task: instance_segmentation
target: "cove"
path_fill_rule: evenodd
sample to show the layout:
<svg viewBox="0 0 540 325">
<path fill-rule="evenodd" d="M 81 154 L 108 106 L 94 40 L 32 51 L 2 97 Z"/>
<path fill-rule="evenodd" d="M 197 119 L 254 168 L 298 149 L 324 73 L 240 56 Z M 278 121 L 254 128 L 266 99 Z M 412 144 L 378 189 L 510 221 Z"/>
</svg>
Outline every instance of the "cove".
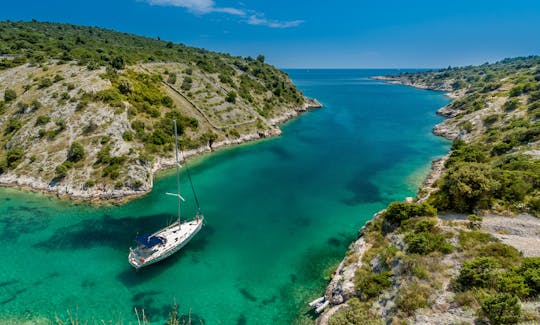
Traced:
<svg viewBox="0 0 540 325">
<path fill-rule="evenodd" d="M 146 269 L 135 271 L 127 262 L 128 249 L 136 233 L 161 228 L 175 213 L 175 200 L 163 193 L 175 191 L 175 176 L 166 173 L 157 179 L 150 195 L 121 206 L 95 207 L 67 202 L 5 188 L 0 190 L 0 319 L 42 321 L 68 318 L 68 312 L 90 322 L 101 320 L 137 324 L 133 308 L 143 309 L 150 322 L 163 323 L 175 301 L 185 318 L 190 313 L 193 323 L 218 324 L 287 324 L 309 320 L 305 303 L 322 294 L 327 283 L 324 277 L 341 258 L 360 227 L 389 202 L 413 196 L 429 170 L 431 161 L 449 151 L 449 142 L 431 134 L 432 127 L 442 120 L 434 112 L 450 101 L 442 93 L 389 84 L 369 79 L 370 75 L 395 74 L 398 70 L 287 70 L 294 82 L 307 96 L 317 98 L 326 108 L 307 113 L 283 126 L 283 136 L 216 152 L 201 159 L 190 169 L 208 222 L 202 231 L 178 254 Z M 182 209 L 188 216 L 194 213 L 193 199 L 187 194 L 188 204 Z M 189 193 L 185 176 L 181 186 Z"/>
</svg>

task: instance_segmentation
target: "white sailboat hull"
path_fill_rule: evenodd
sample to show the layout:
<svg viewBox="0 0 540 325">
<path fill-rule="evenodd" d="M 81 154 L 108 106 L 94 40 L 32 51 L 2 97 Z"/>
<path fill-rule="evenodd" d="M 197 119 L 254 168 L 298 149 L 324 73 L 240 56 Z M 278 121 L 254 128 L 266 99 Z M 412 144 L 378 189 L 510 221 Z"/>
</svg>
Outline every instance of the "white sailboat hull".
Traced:
<svg viewBox="0 0 540 325">
<path fill-rule="evenodd" d="M 135 268 L 138 269 L 158 262 L 172 255 L 178 251 L 183 247 L 201 230 L 203 222 L 203 218 L 202 216 L 190 221 L 181 223 L 175 222 L 169 226 L 158 231 L 151 235 L 151 237 L 160 237 L 164 242 L 150 248 L 143 245 L 139 245 L 134 248 L 130 248 L 130 252 L 128 258 L 129 263 Z"/>
</svg>

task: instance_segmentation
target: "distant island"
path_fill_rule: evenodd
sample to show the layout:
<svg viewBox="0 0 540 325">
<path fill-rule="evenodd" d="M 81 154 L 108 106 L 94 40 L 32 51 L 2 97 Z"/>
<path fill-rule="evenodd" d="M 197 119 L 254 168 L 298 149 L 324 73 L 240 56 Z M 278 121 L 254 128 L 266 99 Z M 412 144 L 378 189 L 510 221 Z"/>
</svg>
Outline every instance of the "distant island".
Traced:
<svg viewBox="0 0 540 325">
<path fill-rule="evenodd" d="M 502 60 L 493 64 L 373 77 L 387 82 L 446 92 L 454 100 L 437 112 L 449 118 L 434 128 L 433 132 L 453 141 L 451 153 L 435 162 L 416 198 L 392 203 L 363 227 L 358 240 L 350 246 L 346 256 L 337 268 L 321 302 L 329 307 L 317 320 L 317 324 L 386 324 L 393 323 L 438 324 L 470 324 L 485 320 L 492 324 L 537 323 L 540 319 L 540 154 L 540 57 L 533 56 Z"/>
<path fill-rule="evenodd" d="M 294 86 L 286 74 L 265 63 L 264 56 L 242 58 L 144 37 L 97 28 L 54 23 L 5 21 L 0 23 L 0 137 L 0 184 L 41 191 L 63 197 L 93 201 L 120 200 L 144 194 L 152 190 L 154 172 L 174 165 L 172 119 L 179 122 L 180 142 L 184 157 L 190 157 L 225 146 L 281 134 L 279 124 L 308 109 L 322 106 L 316 100 L 308 99 Z"/>
</svg>

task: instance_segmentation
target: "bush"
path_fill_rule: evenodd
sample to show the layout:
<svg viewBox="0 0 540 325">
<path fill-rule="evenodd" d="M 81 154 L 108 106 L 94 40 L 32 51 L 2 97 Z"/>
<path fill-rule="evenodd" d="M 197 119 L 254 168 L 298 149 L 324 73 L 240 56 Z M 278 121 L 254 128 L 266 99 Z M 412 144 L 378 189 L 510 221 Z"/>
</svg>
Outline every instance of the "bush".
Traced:
<svg viewBox="0 0 540 325">
<path fill-rule="evenodd" d="M 494 179 L 489 165 L 477 163 L 460 163 L 450 168 L 442 179 L 442 183 L 440 187 L 440 191 L 436 193 L 434 202 L 438 208 L 447 209 L 451 209 L 458 212 L 471 212 L 475 207 L 484 208 L 490 208 L 494 192 L 499 188 L 499 183 Z"/>
<path fill-rule="evenodd" d="M 530 291 L 530 296 L 538 296 L 540 293 L 540 257 L 531 257 L 529 258 L 524 258 L 521 267 L 517 271 L 518 274 L 522 275 Z"/>
<path fill-rule="evenodd" d="M 368 300 L 372 298 L 377 297 L 385 288 L 389 287 L 393 283 L 390 279 L 390 272 L 388 271 L 377 274 L 365 269 L 358 269 L 355 274 L 355 281 L 356 287 L 360 294 L 362 298 Z"/>
<path fill-rule="evenodd" d="M 17 98 L 17 94 L 14 90 L 7 88 L 4 93 L 4 101 L 6 102 L 10 102 L 16 99 Z"/>
<path fill-rule="evenodd" d="M 62 165 L 58 165 L 55 169 L 56 174 L 58 178 L 63 178 L 67 175 L 68 169 L 68 167 L 64 164 L 60 164 Z"/>
<path fill-rule="evenodd" d="M 516 110 L 519 106 L 519 100 L 515 98 L 513 99 L 511 99 L 506 102 L 505 103 L 502 108 L 507 112 Z"/>
<path fill-rule="evenodd" d="M 237 96 L 236 92 L 232 91 L 230 91 L 227 95 L 225 99 L 227 102 L 231 103 L 235 103 L 236 101 Z"/>
<path fill-rule="evenodd" d="M 497 114 L 493 114 L 486 116 L 483 120 L 483 121 L 486 126 L 490 126 L 499 120 L 500 116 Z"/>
<path fill-rule="evenodd" d="M 517 249 L 509 245 L 499 242 L 493 242 L 485 245 L 476 246 L 475 251 L 477 252 L 477 256 L 484 257 L 492 257 L 496 258 L 499 263 L 504 267 L 509 267 L 517 264 L 521 261 L 522 255 Z"/>
<path fill-rule="evenodd" d="M 173 107 L 174 103 L 172 98 L 168 96 L 163 96 L 161 101 L 163 105 L 170 108 Z"/>
<path fill-rule="evenodd" d="M 5 130 L 4 133 L 6 135 L 13 133 L 17 131 L 21 128 L 23 124 L 21 120 L 17 118 L 13 118 L 13 117 L 9 119 Z"/>
<path fill-rule="evenodd" d="M 20 162 L 22 159 L 24 155 L 24 153 L 21 149 L 17 148 L 12 148 L 7 151 L 6 158 L 6 167 L 9 169 L 15 168 Z"/>
<path fill-rule="evenodd" d="M 430 205 L 426 203 L 420 203 L 392 202 L 387 208 L 383 214 L 383 218 L 390 223 L 400 225 L 403 221 L 414 217 L 421 216 L 427 216 L 431 217 L 437 215 L 437 210 Z"/>
<path fill-rule="evenodd" d="M 409 316 L 413 315 L 416 310 L 420 308 L 424 308 L 429 306 L 429 298 L 432 293 L 432 291 L 429 286 L 421 284 L 417 282 L 410 282 L 401 286 L 397 294 L 395 301 L 397 308 L 404 313 Z"/>
<path fill-rule="evenodd" d="M 493 325 L 506 324 L 514 324 L 518 323 L 521 317 L 521 311 L 520 302 L 518 298 L 510 294 L 505 293 L 486 297 L 481 303 L 481 309 L 483 314 Z"/>
<path fill-rule="evenodd" d="M 46 115 L 41 115 L 36 118 L 36 120 L 35 125 L 38 126 L 48 124 L 46 123 L 50 122 L 50 117 Z"/>
<path fill-rule="evenodd" d="M 373 314 L 370 310 L 370 305 L 362 302 L 360 302 L 358 298 L 352 298 L 347 301 L 349 308 L 343 311 L 341 311 L 333 315 L 329 320 L 328 325 L 352 325 L 356 324 L 373 325 L 383 325 L 384 323 L 382 319 L 378 316 Z"/>
<path fill-rule="evenodd" d="M 407 252 L 415 254 L 425 255 L 435 251 L 439 251 L 445 254 L 447 254 L 453 251 L 453 248 L 450 243 L 447 242 L 443 235 L 435 233 L 429 232 L 421 232 L 419 233 L 410 233 L 405 236 L 405 241 L 407 245 Z"/>
<path fill-rule="evenodd" d="M 445 164 L 446 168 L 452 166 L 459 162 L 464 162 L 483 163 L 488 161 L 488 156 L 481 146 L 472 144 L 466 144 L 461 140 L 457 140 L 453 142 L 451 155 Z"/>
<path fill-rule="evenodd" d="M 133 133 L 130 131 L 125 131 L 124 133 L 123 131 L 122 137 L 124 141 L 128 141 L 128 142 L 133 140 Z"/>
<path fill-rule="evenodd" d="M 49 78 L 48 78 L 45 77 L 41 79 L 38 84 L 38 89 L 41 89 L 49 87 L 53 84 L 53 81 Z"/>
<path fill-rule="evenodd" d="M 73 142 L 68 152 L 67 156 L 67 160 L 71 162 L 77 162 L 81 160 L 85 157 L 85 153 L 84 148 L 79 142 Z"/>
<path fill-rule="evenodd" d="M 123 69 L 125 64 L 124 59 L 124 58 L 120 56 L 115 56 L 111 62 L 111 66 L 116 69 L 118 70 Z"/>
<path fill-rule="evenodd" d="M 458 281 L 465 290 L 474 287 L 482 287 L 480 288 L 494 287 L 497 279 L 497 271 L 502 267 L 494 257 L 480 257 L 472 260 L 464 262 L 459 274 Z"/>
<path fill-rule="evenodd" d="M 497 285 L 496 285 L 498 292 L 503 293 L 508 293 L 520 297 L 528 297 L 531 291 L 527 285 L 524 278 L 520 275 L 514 272 L 506 272 L 501 274 L 500 274 L 497 280 Z"/>
</svg>

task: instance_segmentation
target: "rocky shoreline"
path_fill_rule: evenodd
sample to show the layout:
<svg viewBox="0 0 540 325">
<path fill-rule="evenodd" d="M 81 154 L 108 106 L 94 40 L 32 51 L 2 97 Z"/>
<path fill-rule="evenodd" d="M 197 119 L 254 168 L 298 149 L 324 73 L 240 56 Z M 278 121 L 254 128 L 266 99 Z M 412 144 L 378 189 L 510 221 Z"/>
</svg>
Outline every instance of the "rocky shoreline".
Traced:
<svg viewBox="0 0 540 325">
<path fill-rule="evenodd" d="M 174 158 L 157 157 L 151 169 L 151 176 L 148 186 L 138 189 L 131 189 L 127 188 L 117 189 L 110 189 L 95 187 L 91 189 L 79 188 L 71 186 L 58 186 L 37 178 L 11 173 L 7 173 L 0 175 L 0 186 L 16 188 L 22 190 L 40 193 L 61 199 L 67 199 L 78 202 L 86 202 L 94 204 L 123 203 L 148 194 L 153 189 L 153 179 L 156 174 L 161 171 L 175 167 Z M 261 133 L 253 133 L 242 135 L 237 138 L 220 141 L 191 150 L 182 151 L 182 154 L 185 159 L 193 158 L 216 150 L 259 140 L 265 138 L 280 136 L 282 132 L 278 126 L 308 111 L 314 109 L 322 108 L 324 106 L 315 99 L 305 98 L 305 104 L 270 120 L 269 121 L 273 128 Z"/>
<path fill-rule="evenodd" d="M 370 247 L 362 235 L 362 231 L 369 223 L 378 219 L 385 210 L 381 210 L 374 215 L 372 219 L 365 224 L 359 232 L 359 238 L 349 246 L 347 254 L 338 266 L 326 290 L 325 295 L 326 299 L 330 301 L 330 308 L 323 312 L 316 320 L 316 324 L 321 325 L 327 325 L 332 315 L 347 307 L 348 309 L 347 300 L 353 296 L 355 288 L 354 281 L 356 269 L 361 267 L 363 255 Z M 431 168 L 418 191 L 416 198 L 406 198 L 408 202 L 414 200 L 418 202 L 424 202 L 435 189 L 432 185 L 440 178 L 444 172 L 444 164 L 450 155 L 448 154 L 440 158 L 433 160 Z M 400 84 L 426 90 L 447 91 L 451 90 L 445 85 L 434 87 L 421 83 L 413 83 L 405 78 L 381 76 L 370 77 L 375 80 L 381 80 L 393 84 Z M 443 126 L 446 120 L 433 127 L 433 133 L 451 140 L 455 138 L 454 132 L 450 132 L 451 128 Z M 448 105 L 438 109 L 437 114 L 447 116 L 440 113 L 447 111 Z M 449 92 L 448 97 L 455 99 L 459 98 L 459 94 Z"/>
</svg>

